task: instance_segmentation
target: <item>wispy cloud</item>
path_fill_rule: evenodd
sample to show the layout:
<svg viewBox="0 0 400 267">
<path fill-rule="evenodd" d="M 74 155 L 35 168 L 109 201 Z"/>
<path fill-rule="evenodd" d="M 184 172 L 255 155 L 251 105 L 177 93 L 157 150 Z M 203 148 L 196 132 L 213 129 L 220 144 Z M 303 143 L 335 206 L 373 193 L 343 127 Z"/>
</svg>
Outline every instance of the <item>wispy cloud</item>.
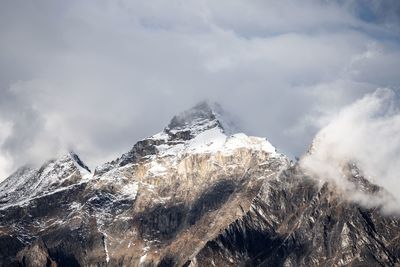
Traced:
<svg viewBox="0 0 400 267">
<path fill-rule="evenodd" d="M 378 89 L 375 93 L 369 94 L 352 104 L 344 108 L 317 134 L 310 151 L 301 159 L 300 164 L 307 173 L 316 178 L 331 182 L 335 184 L 349 194 L 350 198 L 368 206 L 375 205 L 383 205 L 385 210 L 399 212 L 400 194 L 400 111 L 399 95 L 392 90 L 386 89 Z M 391 194 L 383 193 L 375 196 L 357 191 L 354 186 L 348 179 L 346 168 L 349 163 L 355 164 L 362 172 L 369 181 L 382 187 Z"/>
</svg>

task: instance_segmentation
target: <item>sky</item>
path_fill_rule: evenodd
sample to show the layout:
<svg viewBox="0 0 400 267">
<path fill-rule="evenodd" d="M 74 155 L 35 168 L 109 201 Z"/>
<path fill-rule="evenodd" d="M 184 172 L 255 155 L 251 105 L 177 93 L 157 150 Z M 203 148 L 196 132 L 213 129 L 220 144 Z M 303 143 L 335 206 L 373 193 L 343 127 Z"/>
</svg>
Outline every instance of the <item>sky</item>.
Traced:
<svg viewBox="0 0 400 267">
<path fill-rule="evenodd" d="M 381 88 L 388 88 L 395 99 L 400 86 L 400 0 L 302 0 L 254 0 L 210 1 L 202 0 L 106 1 L 2 0 L 0 7 L 0 181 L 24 163 L 38 164 L 51 157 L 72 149 L 92 168 L 117 157 L 131 148 L 136 141 L 160 131 L 167 125 L 172 116 L 205 99 L 218 102 L 237 119 L 241 129 L 248 134 L 267 137 L 272 144 L 290 157 L 301 156 L 308 148 L 316 134 L 330 123 L 340 111 Z"/>
</svg>

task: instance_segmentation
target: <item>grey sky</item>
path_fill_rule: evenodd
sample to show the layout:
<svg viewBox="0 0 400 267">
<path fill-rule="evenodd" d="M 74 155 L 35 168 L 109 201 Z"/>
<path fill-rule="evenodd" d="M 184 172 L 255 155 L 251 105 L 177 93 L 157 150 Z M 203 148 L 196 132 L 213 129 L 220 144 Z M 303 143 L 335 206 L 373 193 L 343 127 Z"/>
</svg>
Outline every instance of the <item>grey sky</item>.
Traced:
<svg viewBox="0 0 400 267">
<path fill-rule="evenodd" d="M 396 0 L 374 1 L 281 0 L 277 1 L 160 1 L 31 1 L 4 0 L 0 4 L 0 179 L 25 162 L 37 163 L 60 152 L 72 148 L 91 166 L 113 159 L 129 149 L 138 140 L 161 130 L 175 113 L 190 107 L 200 100 L 207 99 L 218 101 L 227 110 L 240 119 L 243 130 L 249 134 L 268 137 L 271 142 L 282 151 L 292 156 L 302 154 L 319 128 L 341 107 L 380 87 L 400 88 L 400 2 Z"/>
</svg>

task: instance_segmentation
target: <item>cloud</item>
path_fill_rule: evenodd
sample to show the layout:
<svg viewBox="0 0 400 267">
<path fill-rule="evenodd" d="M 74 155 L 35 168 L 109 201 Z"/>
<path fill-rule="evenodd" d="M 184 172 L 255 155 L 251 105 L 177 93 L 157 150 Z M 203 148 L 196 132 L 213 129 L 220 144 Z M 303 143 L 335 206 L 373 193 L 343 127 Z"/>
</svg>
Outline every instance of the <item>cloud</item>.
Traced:
<svg viewBox="0 0 400 267">
<path fill-rule="evenodd" d="M 352 199 L 369 206 L 382 204 L 386 212 L 400 212 L 399 206 L 400 198 L 400 134 L 400 102 L 399 94 L 392 90 L 386 89 L 379 89 L 372 93 L 367 95 L 341 110 L 327 125 L 320 130 L 315 139 L 309 152 L 300 160 L 300 165 L 310 175 L 319 179 L 332 182 L 346 192 Z M 354 186 L 348 179 L 346 173 L 346 166 L 350 163 L 355 164 L 369 181 L 382 187 L 392 195 L 386 194 L 373 195 L 356 191 Z"/>
<path fill-rule="evenodd" d="M 0 177 L 7 177 L 10 173 L 12 171 L 11 166 L 12 168 L 12 160 L 8 154 L 4 151 L 0 151 Z M 0 121 L 0 147 L 2 147 L 5 141 L 12 133 L 12 125 L 9 123 L 5 123 L 7 122 Z"/>
<path fill-rule="evenodd" d="M 0 3 L 0 111 L 0 119 L 11 125 L 13 134 L 8 136 L 0 148 L 2 157 L 10 158 L 11 170 L 27 162 L 40 162 L 70 148 L 75 149 L 89 165 L 96 165 L 114 158 L 126 151 L 138 140 L 161 130 L 172 116 L 204 99 L 213 99 L 242 120 L 244 130 L 250 134 L 268 137 L 279 149 L 292 156 L 301 154 L 319 128 L 321 115 L 329 116 L 357 98 L 380 87 L 398 87 L 400 82 L 397 72 L 400 67 L 399 33 L 395 13 L 390 10 L 398 4 L 372 6 L 371 11 L 375 19 L 363 16 L 361 1 L 338 1 L 306 0 L 300 4 L 295 0 L 272 1 L 174 1 L 65 1 L 61 2 L 42 0 L 29 3 L 5 0 Z"/>
</svg>

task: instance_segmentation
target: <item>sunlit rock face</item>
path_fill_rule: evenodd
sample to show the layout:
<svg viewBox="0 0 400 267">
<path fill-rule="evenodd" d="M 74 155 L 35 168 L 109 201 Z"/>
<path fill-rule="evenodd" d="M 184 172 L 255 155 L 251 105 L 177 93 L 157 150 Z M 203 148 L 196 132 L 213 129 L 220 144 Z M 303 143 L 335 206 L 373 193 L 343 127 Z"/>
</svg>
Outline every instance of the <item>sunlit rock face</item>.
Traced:
<svg viewBox="0 0 400 267">
<path fill-rule="evenodd" d="M 22 168 L 0 184 L 0 266 L 285 266 L 394 265 L 398 263 L 400 239 L 396 239 L 400 227 L 398 218 L 381 215 L 378 209 L 366 210 L 348 201 L 330 185 L 305 176 L 296 164 L 280 153 L 264 138 L 252 137 L 239 133 L 218 105 L 203 102 L 193 108 L 174 117 L 163 131 L 136 143 L 131 150 L 115 160 L 97 167 L 93 172 L 73 153 L 48 162 L 38 169 Z"/>
</svg>

